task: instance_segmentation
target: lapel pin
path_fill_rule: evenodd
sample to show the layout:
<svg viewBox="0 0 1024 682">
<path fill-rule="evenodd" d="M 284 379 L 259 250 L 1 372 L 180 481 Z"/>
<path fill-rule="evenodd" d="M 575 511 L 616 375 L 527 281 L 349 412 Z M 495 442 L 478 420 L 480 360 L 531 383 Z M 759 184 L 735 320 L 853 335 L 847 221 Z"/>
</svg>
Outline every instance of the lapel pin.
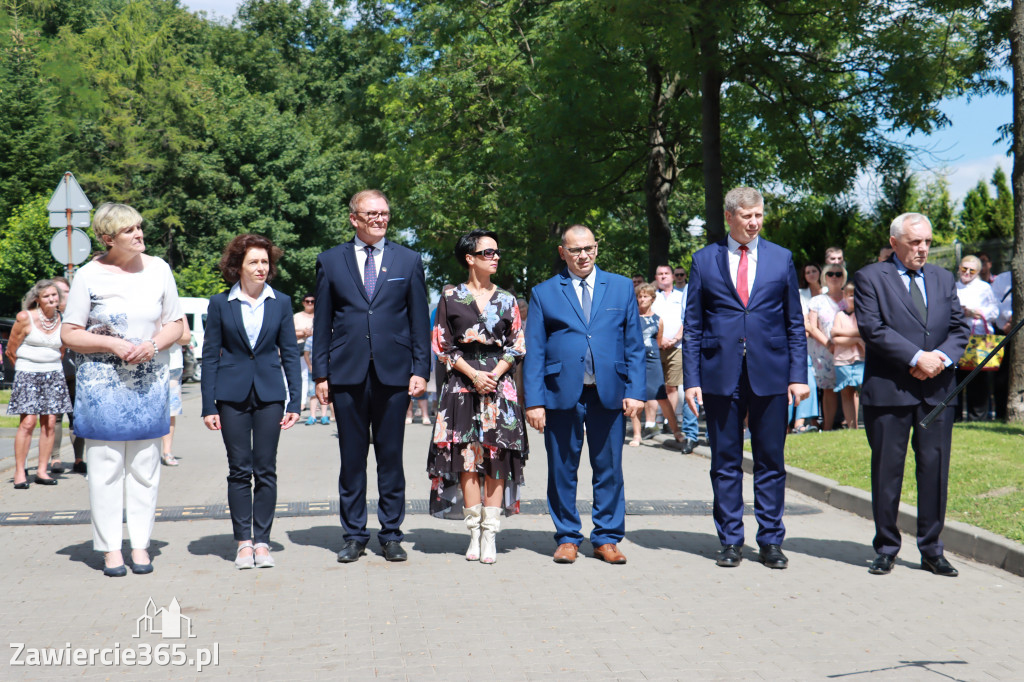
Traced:
<svg viewBox="0 0 1024 682">
<path fill-rule="evenodd" d="M 387 272 L 387 268 L 386 267 L 382 267 L 381 270 L 382 273 L 386 273 Z"/>
</svg>

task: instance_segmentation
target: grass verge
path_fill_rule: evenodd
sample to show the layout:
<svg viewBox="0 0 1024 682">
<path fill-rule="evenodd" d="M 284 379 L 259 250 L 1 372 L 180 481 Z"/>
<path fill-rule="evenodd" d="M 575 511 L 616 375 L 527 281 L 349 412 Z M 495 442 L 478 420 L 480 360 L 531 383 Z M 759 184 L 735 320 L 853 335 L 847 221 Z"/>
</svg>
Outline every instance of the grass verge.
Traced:
<svg viewBox="0 0 1024 682">
<path fill-rule="evenodd" d="M 1020 455 L 1024 449 L 1024 427 L 1000 423 L 977 423 L 954 425 L 946 517 L 983 528 L 1019 542 L 1024 542 L 1024 464 Z M 788 464 L 863 490 L 870 491 L 870 451 L 863 430 L 846 430 L 787 437 L 785 459 Z M 902 501 L 916 506 L 917 490 L 913 452 L 909 450 L 902 488 Z"/>
</svg>

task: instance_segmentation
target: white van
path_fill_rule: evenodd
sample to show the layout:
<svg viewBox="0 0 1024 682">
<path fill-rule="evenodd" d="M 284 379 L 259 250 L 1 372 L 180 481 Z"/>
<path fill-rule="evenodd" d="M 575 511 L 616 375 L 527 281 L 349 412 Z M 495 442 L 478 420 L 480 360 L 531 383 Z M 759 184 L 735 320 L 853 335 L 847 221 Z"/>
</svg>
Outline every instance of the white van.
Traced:
<svg viewBox="0 0 1024 682">
<path fill-rule="evenodd" d="M 195 367 L 192 381 L 201 381 L 202 357 L 202 352 L 209 300 L 205 298 L 178 297 L 191 331 L 191 341 L 189 347 L 192 351 L 195 359 Z"/>
</svg>

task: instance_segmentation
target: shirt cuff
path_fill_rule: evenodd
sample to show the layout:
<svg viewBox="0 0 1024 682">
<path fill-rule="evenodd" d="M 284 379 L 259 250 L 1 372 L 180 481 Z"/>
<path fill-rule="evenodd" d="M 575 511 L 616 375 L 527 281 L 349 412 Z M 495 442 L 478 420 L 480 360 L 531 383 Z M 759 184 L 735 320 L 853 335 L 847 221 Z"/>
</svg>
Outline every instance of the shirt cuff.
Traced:
<svg viewBox="0 0 1024 682">
<path fill-rule="evenodd" d="M 920 357 L 923 353 L 923 350 L 919 350 L 914 355 L 909 363 L 911 367 L 916 367 L 918 361 Z"/>
</svg>

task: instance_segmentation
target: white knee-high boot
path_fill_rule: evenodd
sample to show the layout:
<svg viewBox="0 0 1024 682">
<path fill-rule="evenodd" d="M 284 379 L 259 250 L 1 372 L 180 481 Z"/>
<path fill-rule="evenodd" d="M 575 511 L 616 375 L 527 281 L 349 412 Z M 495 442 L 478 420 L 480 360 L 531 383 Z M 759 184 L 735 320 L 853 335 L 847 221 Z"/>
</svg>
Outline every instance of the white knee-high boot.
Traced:
<svg viewBox="0 0 1024 682">
<path fill-rule="evenodd" d="M 481 534 L 481 563 L 492 564 L 496 561 L 496 535 L 500 528 L 500 516 L 502 511 L 500 507 L 483 507 L 483 518 L 481 522 L 482 533 Z"/>
<path fill-rule="evenodd" d="M 463 511 L 465 523 L 470 533 L 470 543 L 465 555 L 466 561 L 477 561 L 480 557 L 481 521 L 482 504 L 477 504 L 471 507 L 464 507 Z"/>
</svg>

